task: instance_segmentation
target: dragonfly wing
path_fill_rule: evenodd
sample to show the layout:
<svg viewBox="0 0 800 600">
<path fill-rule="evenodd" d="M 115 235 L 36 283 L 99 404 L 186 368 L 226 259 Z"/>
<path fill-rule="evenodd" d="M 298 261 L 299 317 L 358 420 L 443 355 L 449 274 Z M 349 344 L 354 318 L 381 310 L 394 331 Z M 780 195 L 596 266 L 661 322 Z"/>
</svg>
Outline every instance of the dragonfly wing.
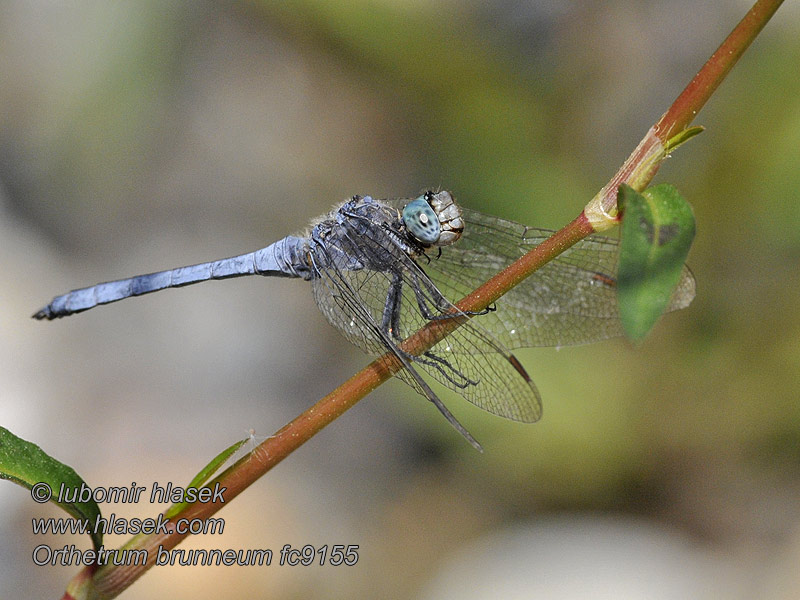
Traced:
<svg viewBox="0 0 800 600">
<path fill-rule="evenodd" d="M 370 310 L 366 306 L 357 304 L 358 295 L 353 293 L 352 283 L 342 277 L 343 271 L 323 268 L 318 270 L 319 277 L 313 281 L 314 297 L 326 318 L 353 343 L 369 353 L 385 355 L 387 351 L 402 363 L 402 369 L 395 374 L 407 383 L 421 395 L 432 402 L 458 432 L 462 434 L 473 447 L 482 452 L 481 445 L 452 414 L 415 370 L 409 359 L 375 321 Z"/>
<path fill-rule="evenodd" d="M 601 236 L 590 236 L 575 245 L 538 270 L 497 301 L 498 310 L 482 318 L 482 324 L 491 330 L 508 348 L 547 346 L 578 345 L 622 335 L 616 296 L 616 279 L 619 245 L 617 240 Z M 459 299 L 550 236 L 554 232 L 543 229 L 535 229 L 510 221 L 463 209 L 466 226 L 461 239 L 455 244 L 444 249 L 438 259 L 431 257 L 431 264 L 425 268 L 442 291 L 452 298 Z M 667 308 L 669 312 L 688 306 L 695 294 L 695 281 L 690 269 L 684 267 L 680 280 Z"/>
</svg>

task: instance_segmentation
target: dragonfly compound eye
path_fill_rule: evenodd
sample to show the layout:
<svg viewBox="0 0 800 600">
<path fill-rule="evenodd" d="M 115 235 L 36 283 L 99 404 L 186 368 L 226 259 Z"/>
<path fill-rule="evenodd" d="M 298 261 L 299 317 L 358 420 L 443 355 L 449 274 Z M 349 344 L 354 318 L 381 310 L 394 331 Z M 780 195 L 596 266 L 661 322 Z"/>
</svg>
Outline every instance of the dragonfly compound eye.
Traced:
<svg viewBox="0 0 800 600">
<path fill-rule="evenodd" d="M 403 210 L 402 216 L 404 224 L 411 235 L 422 244 L 429 245 L 435 244 L 439 239 L 441 232 L 441 227 L 439 219 L 433 208 L 429 205 L 424 196 L 421 196 L 408 204 Z"/>
</svg>

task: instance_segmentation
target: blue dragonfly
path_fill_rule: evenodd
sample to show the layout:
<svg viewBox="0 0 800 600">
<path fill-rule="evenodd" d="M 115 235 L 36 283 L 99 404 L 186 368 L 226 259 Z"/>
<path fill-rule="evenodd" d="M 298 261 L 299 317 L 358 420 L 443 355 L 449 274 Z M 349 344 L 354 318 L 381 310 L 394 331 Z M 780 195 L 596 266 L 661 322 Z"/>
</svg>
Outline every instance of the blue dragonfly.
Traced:
<svg viewBox="0 0 800 600">
<path fill-rule="evenodd" d="M 56 319 L 133 296 L 209 280 L 254 275 L 299 278 L 311 282 L 314 298 L 324 317 L 352 343 L 370 355 L 391 357 L 402 365 L 396 375 L 426 397 L 473 446 L 480 450 L 480 444 L 456 419 L 420 374 L 420 370 L 484 410 L 516 421 L 535 422 L 541 417 L 541 397 L 531 378 L 510 350 L 517 348 L 582 344 L 622 335 L 616 300 L 616 267 L 619 247 L 616 240 L 600 236 L 589 236 L 554 259 L 499 299 L 494 307 L 477 313 L 464 313 L 452 304 L 552 234 L 549 230 L 537 229 L 460 207 L 449 191 L 429 192 L 410 200 L 379 200 L 355 195 L 312 223 L 306 233 L 286 237 L 260 250 L 234 257 L 95 285 L 58 296 L 32 316 L 37 319 Z M 427 350 L 412 353 L 403 348 L 403 340 L 434 320 L 459 319 L 459 327 Z M 695 280 L 686 266 L 666 310 L 671 311 L 687 307 L 695 296 Z"/>
</svg>

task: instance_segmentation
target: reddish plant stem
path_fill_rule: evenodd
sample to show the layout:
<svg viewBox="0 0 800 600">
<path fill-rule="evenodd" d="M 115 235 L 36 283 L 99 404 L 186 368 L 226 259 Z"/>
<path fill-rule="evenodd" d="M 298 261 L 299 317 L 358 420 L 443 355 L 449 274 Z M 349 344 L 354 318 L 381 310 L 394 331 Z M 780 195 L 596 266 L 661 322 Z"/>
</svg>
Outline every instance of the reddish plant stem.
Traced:
<svg viewBox="0 0 800 600">
<path fill-rule="evenodd" d="M 660 119 L 651 128 L 617 173 L 585 209 L 587 216 L 595 229 L 599 231 L 613 227 L 617 220 L 617 189 L 621 183 L 626 183 L 638 191 L 644 190 L 654 176 L 668 152 L 667 143 L 678 133 L 688 126 L 779 7 L 784 0 L 758 0 L 707 61 Z"/>
<path fill-rule="evenodd" d="M 658 145 L 665 146 L 672 136 L 690 123 L 742 54 L 781 4 L 783 0 L 758 0 L 752 8 L 649 132 L 623 166 L 598 195 L 601 210 L 608 213 L 613 221 L 618 186 L 626 182 L 636 189 L 643 189 L 656 173 L 659 164 Z M 399 361 L 385 355 L 372 363 L 300 415 L 224 472 L 209 485 L 218 483 L 227 489 L 224 495 L 226 504 L 305 442 L 399 370 Z M 493 303 L 521 280 L 597 229 L 582 211 L 576 219 L 460 301 L 457 306 L 464 311 L 479 311 Z M 87 567 L 74 578 L 68 590 L 76 597 L 115 597 L 152 566 L 158 549 L 171 550 L 187 536 L 173 530 L 166 534 L 136 536 L 124 545 L 123 549 L 147 549 L 149 560 L 147 565 L 103 566 L 93 576 L 93 586 L 86 586 L 91 569 Z M 442 339 L 463 321 L 453 320 L 430 322 L 404 342 L 403 349 L 416 353 L 430 347 Z M 191 505 L 172 519 L 205 519 L 216 513 L 224 504 L 196 504 Z"/>
<path fill-rule="evenodd" d="M 660 140 L 665 143 L 676 133 L 688 126 L 739 59 L 780 6 L 784 0 L 758 0 L 708 60 L 656 124 L 655 129 Z"/>
</svg>

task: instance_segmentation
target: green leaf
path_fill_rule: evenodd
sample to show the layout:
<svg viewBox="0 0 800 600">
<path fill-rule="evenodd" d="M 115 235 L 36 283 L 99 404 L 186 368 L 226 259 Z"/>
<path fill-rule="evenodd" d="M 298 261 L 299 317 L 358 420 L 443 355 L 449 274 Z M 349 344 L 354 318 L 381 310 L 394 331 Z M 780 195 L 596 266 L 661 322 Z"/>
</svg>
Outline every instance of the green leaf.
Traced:
<svg viewBox="0 0 800 600">
<path fill-rule="evenodd" d="M 641 195 L 627 185 L 620 186 L 618 193 L 618 204 L 622 212 L 621 243 L 618 273 L 618 297 L 620 318 L 627 336 L 637 342 L 644 338 L 667 307 L 674 289 L 678 282 L 695 233 L 695 222 L 691 207 L 673 186 L 666 184 L 651 187 Z"/>
<path fill-rule="evenodd" d="M 3 427 L 0 427 L 0 479 L 7 479 L 29 489 L 34 500 L 40 503 L 52 501 L 78 520 L 88 523 L 87 531 L 90 535 L 96 551 L 102 544 L 102 531 L 92 531 L 101 512 L 96 502 L 91 497 L 92 490 L 73 469 L 48 455 L 37 445 L 19 438 Z M 63 489 L 68 491 L 69 498 L 84 491 L 88 499 L 75 502 L 59 501 L 59 492 Z"/>
<path fill-rule="evenodd" d="M 208 463 L 192 480 L 187 487 L 190 488 L 199 488 L 207 482 L 227 459 L 242 447 L 250 439 L 249 437 L 236 442 L 224 450 Z M 165 517 L 170 518 L 181 512 L 188 504 L 187 502 L 180 502 L 172 505 L 165 514 Z"/>
</svg>

